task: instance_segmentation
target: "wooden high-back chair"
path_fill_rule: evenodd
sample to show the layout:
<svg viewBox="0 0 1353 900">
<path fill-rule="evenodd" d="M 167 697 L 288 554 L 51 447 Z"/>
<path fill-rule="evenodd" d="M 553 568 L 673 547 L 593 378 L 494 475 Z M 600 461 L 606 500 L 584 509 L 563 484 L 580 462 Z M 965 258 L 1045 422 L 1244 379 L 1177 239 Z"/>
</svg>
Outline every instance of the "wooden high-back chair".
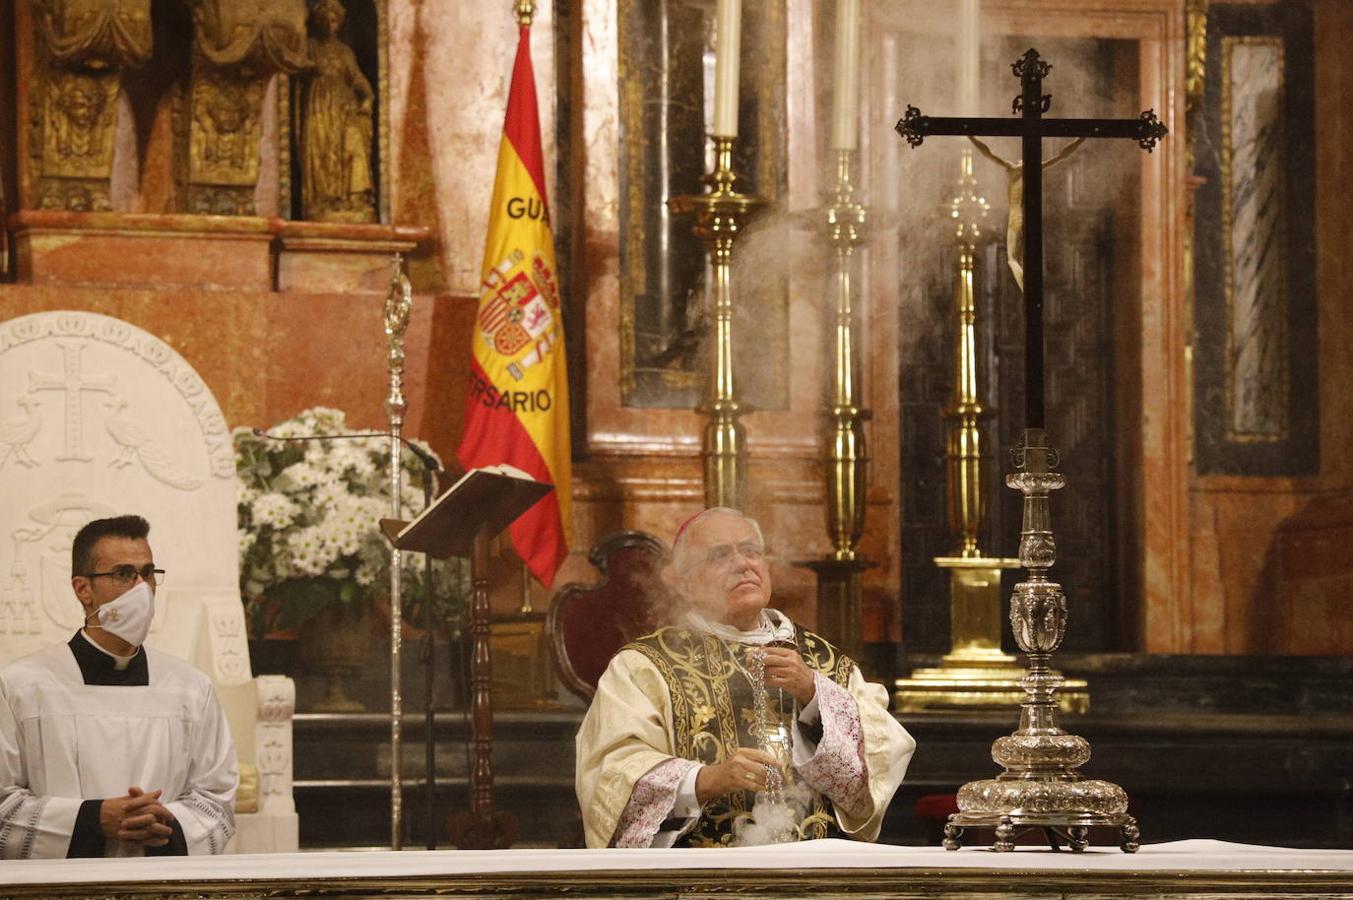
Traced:
<svg viewBox="0 0 1353 900">
<path fill-rule="evenodd" d="M 608 536 L 591 549 L 587 558 L 602 576 L 596 584 L 568 583 L 557 591 L 549 611 L 547 623 L 561 680 L 568 688 L 587 702 L 592 698 L 597 683 L 613 655 L 628 642 L 666 623 L 674 608 L 672 594 L 660 575 L 669 555 L 668 547 L 654 536 L 638 531 L 626 531 Z"/>
</svg>

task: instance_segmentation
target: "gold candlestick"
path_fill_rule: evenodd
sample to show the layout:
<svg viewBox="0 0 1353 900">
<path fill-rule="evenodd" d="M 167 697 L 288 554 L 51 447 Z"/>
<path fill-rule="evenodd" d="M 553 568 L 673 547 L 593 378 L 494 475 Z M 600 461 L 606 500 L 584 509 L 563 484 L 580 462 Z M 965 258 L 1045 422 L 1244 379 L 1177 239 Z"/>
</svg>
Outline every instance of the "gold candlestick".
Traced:
<svg viewBox="0 0 1353 900">
<path fill-rule="evenodd" d="M 953 348 L 954 385 L 946 415 L 950 422 L 946 454 L 948 518 L 957 540 L 951 556 L 935 557 L 935 563 L 950 573 L 952 648 L 937 667 L 920 669 L 895 683 L 895 708 L 903 713 L 934 709 L 1007 707 L 1018 703 L 1024 695 L 1020 682 L 1023 672 L 1015 657 L 1001 650 L 1001 571 L 1018 567 L 1017 559 L 989 557 L 980 549 L 980 538 L 987 519 L 988 501 L 983 487 L 990 460 L 983 449 L 982 424 L 991 414 L 982 406 L 977 349 L 977 313 L 975 295 L 975 256 L 986 236 L 982 228 L 990 205 L 978 192 L 971 149 L 961 151 L 959 176 L 954 197 L 942 210 L 955 254 L 954 307 L 955 329 Z M 1068 712 L 1082 712 L 1089 708 L 1085 682 L 1068 681 L 1059 699 Z"/>
<path fill-rule="evenodd" d="M 978 195 L 971 150 L 964 149 L 961 154 L 960 175 L 956 194 L 948 208 L 955 254 L 956 274 L 954 299 L 955 329 L 953 350 L 954 380 L 950 408 L 945 412 L 951 423 L 947 443 L 947 491 L 949 524 L 957 530 L 958 544 L 952 556 L 965 559 L 981 558 L 980 533 L 987 517 L 987 499 L 983 490 L 984 461 L 980 423 L 988 415 L 981 402 L 977 356 L 977 319 L 974 276 L 976 250 L 983 235 L 980 227 L 990 207 L 985 198 Z"/>
<path fill-rule="evenodd" d="M 827 408 L 828 432 L 828 531 L 834 547 L 833 559 L 844 561 L 856 560 L 858 543 L 863 535 L 867 486 L 867 456 L 863 424 L 872 414 L 861 406 L 861 365 L 858 350 L 858 318 L 854 304 L 856 291 L 858 256 L 855 249 L 865 243 L 869 210 L 858 201 L 854 177 L 859 151 L 837 150 L 837 185 L 831 201 L 823 210 L 828 238 L 834 252 L 834 289 L 833 356 Z"/>
<path fill-rule="evenodd" d="M 834 549 L 826 558 L 797 563 L 816 572 L 819 629 L 847 655 L 859 660 L 861 647 L 860 624 L 862 599 L 861 574 L 874 565 L 859 554 L 858 545 L 863 533 L 867 498 L 867 452 L 863 423 L 872 416 L 862 405 L 858 313 L 856 309 L 859 257 L 858 249 L 866 243 L 870 212 L 860 201 L 854 177 L 859 155 L 857 150 L 837 149 L 836 154 L 836 184 L 826 205 L 810 215 L 823 228 L 833 251 L 832 288 L 832 359 L 825 401 L 825 458 L 827 473 L 827 530 Z"/>
<path fill-rule="evenodd" d="M 711 135 L 715 148 L 715 169 L 701 179 L 710 189 L 706 194 L 674 196 L 667 201 L 670 209 L 677 214 L 695 214 L 694 234 L 705 244 L 713 273 L 711 316 L 712 324 L 709 378 L 704 402 L 699 410 L 708 417 L 702 439 L 702 451 L 705 505 L 741 508 L 745 499 L 746 447 L 745 429 L 739 417 L 749 410 L 739 402 L 735 379 L 732 339 L 733 308 L 731 266 L 734 241 L 753 213 L 767 203 L 762 197 L 737 192 L 731 157 L 735 138 Z"/>
<path fill-rule="evenodd" d="M 1064 486 L 1064 477 L 1052 470 L 1058 460 L 1042 429 L 1028 428 L 1015 452 L 1017 473 L 1007 477 L 1007 484 L 1024 494 L 1019 562 L 1030 574 L 1017 586 L 1011 599 L 1010 620 L 1017 643 L 1028 656 L 1029 668 L 1020 683 L 1027 695 L 1022 705 L 1019 729 L 993 742 L 992 758 L 1005 769 L 998 777 L 964 784 L 956 796 L 959 812 L 951 815 L 945 827 L 945 849 L 958 849 L 965 827 L 995 827 L 994 850 L 1012 851 L 1018 830 L 1032 827 L 1043 828 L 1053 840 L 1059 835 L 1076 851 L 1088 846 L 1088 827 L 1100 825 L 1118 828 L 1121 850 L 1130 853 L 1138 850 L 1138 826 L 1127 812 L 1127 796 L 1119 785 L 1099 780 L 1083 780 L 1077 771 L 1091 756 L 1087 740 L 1059 729 L 1057 719 L 1059 705 L 1056 694 L 1064 679 L 1050 667 L 1051 654 L 1061 645 L 1066 629 L 1067 602 L 1060 585 L 1046 577 L 1057 556 L 1049 505 L 1049 493 Z"/>
</svg>

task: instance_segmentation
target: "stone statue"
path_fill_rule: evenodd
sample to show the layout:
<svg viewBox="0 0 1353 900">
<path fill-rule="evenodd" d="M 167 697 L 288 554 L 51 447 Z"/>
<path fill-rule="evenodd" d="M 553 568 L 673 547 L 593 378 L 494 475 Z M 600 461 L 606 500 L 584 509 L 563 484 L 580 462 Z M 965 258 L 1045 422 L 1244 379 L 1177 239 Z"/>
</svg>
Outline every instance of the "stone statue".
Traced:
<svg viewBox="0 0 1353 900">
<path fill-rule="evenodd" d="M 309 220 L 344 222 L 375 222 L 375 196 L 370 151 L 373 128 L 374 91 L 359 67 L 353 50 L 336 36 L 347 14 L 341 0 L 317 0 L 311 10 L 311 22 L 317 34 L 310 39 L 310 53 L 313 63 L 301 106 L 300 155 L 302 186 L 302 216 Z"/>
<path fill-rule="evenodd" d="M 1011 162 L 994 153 L 987 144 L 975 137 L 968 137 L 983 156 L 1005 169 L 1007 176 L 1008 210 L 1007 243 L 1007 256 L 1010 269 L 1021 291 L 1024 287 L 1023 270 L 1024 247 L 1023 196 L 1023 161 Z M 1084 142 L 1085 138 L 1078 138 L 1042 164 L 1044 171 L 1069 157 Z"/>
</svg>

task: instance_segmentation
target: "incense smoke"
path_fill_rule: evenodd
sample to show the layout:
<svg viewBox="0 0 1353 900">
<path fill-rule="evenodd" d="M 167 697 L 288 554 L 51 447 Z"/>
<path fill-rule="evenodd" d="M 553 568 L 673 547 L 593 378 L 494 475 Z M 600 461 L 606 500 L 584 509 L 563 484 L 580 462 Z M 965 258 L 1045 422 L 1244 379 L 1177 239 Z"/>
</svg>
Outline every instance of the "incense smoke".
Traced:
<svg viewBox="0 0 1353 900">
<path fill-rule="evenodd" d="M 899 350 L 905 358 L 928 330 L 911 326 L 949 305 L 948 225 L 943 207 L 953 196 L 962 151 L 973 147 L 962 137 L 931 137 L 919 148 L 908 147 L 892 129 L 910 103 L 930 115 L 958 115 L 957 21 L 946 3 L 923 9 L 908 8 L 906 29 L 867 29 L 860 63 L 864 82 L 859 165 L 856 174 L 859 198 L 872 212 L 856 296 L 861 322 L 862 352 L 868 352 L 869 318 L 894 303 L 900 308 Z M 808 111 L 810 122 L 794 117 L 788 128 L 810 125 L 812 135 L 787 133 L 787 186 L 736 240 L 733 265 L 735 372 L 741 398 L 760 411 L 783 409 L 806 394 L 819 397 L 829 377 L 833 255 L 824 234 L 822 211 L 835 185 L 834 152 L 829 146 L 833 40 L 831 15 L 814 16 L 814 37 L 790 45 L 789 114 Z M 1125 42 L 1034 38 L 984 34 L 980 69 L 980 115 L 1005 118 L 1020 87 L 1009 66 L 1032 42 L 1055 66 L 1044 85 L 1054 98 L 1050 116 L 1135 116 L 1139 110 L 1135 64 Z M 1131 141 L 1089 141 L 1045 185 L 1045 203 L 1050 218 L 1069 205 L 1107 209 L 1136 181 L 1128 176 L 1140 152 Z M 980 193 L 991 203 L 984 230 L 990 239 L 1004 241 L 1007 217 L 1005 171 L 977 154 L 973 164 Z M 987 141 L 994 152 L 1009 160 L 1019 160 L 1019 140 L 995 137 Z M 694 314 L 708 322 L 709 295 L 701 286 Z M 1111 98 L 1093 87 L 1104 82 L 1129 86 Z M 893 16 L 888 5 L 864 4 L 880 20 Z M 705 374 L 710 331 L 706 329 L 698 372 Z M 821 383 L 804 390 L 800 379 L 817 370 Z M 1067 142 L 1045 141 L 1045 158 L 1055 153 Z M 752 432 L 758 417 L 754 411 L 743 421 Z M 1046 246 L 1050 264 L 1060 247 Z M 873 392 L 890 391 L 893 385 L 874 385 Z"/>
<path fill-rule="evenodd" d="M 739 847 L 757 846 L 798 840 L 797 826 L 806 816 L 811 804 L 811 793 L 805 785 L 797 781 L 786 785 L 783 791 L 784 803 L 773 803 L 765 793 L 758 794 L 750 817 L 737 820 L 733 827 L 734 836 L 732 846 Z"/>
<path fill-rule="evenodd" d="M 858 198 L 871 212 L 855 293 L 864 404 L 877 418 L 865 428 L 870 454 L 877 459 L 897 450 L 879 441 L 879 410 L 900 405 L 896 398 L 903 384 L 947 382 L 952 361 L 953 259 L 945 205 L 953 198 L 967 139 L 931 136 L 918 148 L 909 147 L 892 129 L 910 104 L 930 115 L 959 115 L 956 18 L 950 4 L 866 3 L 861 55 L 861 111 Z M 833 254 L 821 222 L 837 176 L 830 141 L 834 39 L 831 3 L 790 5 L 812 16 L 812 35 L 789 40 L 787 126 L 761 140 L 786 142 L 787 172 L 785 186 L 735 243 L 733 264 L 734 368 L 741 401 L 754 409 L 743 417 L 753 460 L 764 464 L 766 453 L 756 445 L 771 435 L 820 433 L 819 421 L 800 424 L 822 407 L 832 373 Z M 1053 98 L 1049 117 L 1134 117 L 1147 105 L 1140 100 L 1137 44 L 1129 41 L 1052 38 L 987 33 L 981 39 L 979 115 L 1008 118 L 1019 84 L 1010 66 L 1031 44 L 1054 66 L 1044 85 Z M 1130 288 L 1141 276 L 1131 268 L 1139 178 L 1144 153 L 1130 140 L 1090 140 L 1045 178 L 1045 212 L 1049 222 L 1064 227 L 1070 210 L 1082 221 L 1107 222 L 1116 215 L 1114 261 L 1101 276 Z M 990 204 L 978 263 L 980 279 L 1011 279 L 1003 295 L 1016 291 L 1003 253 L 1008 219 L 1006 172 L 974 153 L 977 190 Z M 755 514 L 782 505 L 789 480 L 772 477 L 748 478 L 746 507 Z M 993 345 L 997 328 L 1019 328 L 1018 321 L 999 320 L 986 308 L 978 330 L 980 366 L 998 361 Z M 1047 271 L 1053 271 L 1073 252 L 1093 265 L 1106 258 L 1050 240 L 1043 244 Z M 779 548 L 783 559 L 828 550 L 825 532 L 806 546 Z M 1049 281 L 1048 315 L 1058 317 L 1057 305 L 1079 299 Z M 989 139 L 991 150 L 1007 159 L 1019 159 L 1018 139 Z M 710 329 L 706 329 L 696 373 L 707 379 Z M 776 560 L 772 577 L 788 586 L 798 579 Z M 777 594 L 777 601 L 794 615 L 798 595 L 792 590 Z M 708 320 L 708 291 L 697 294 L 695 316 Z M 1068 142 L 1048 139 L 1043 145 L 1046 159 Z M 890 422 L 886 432 L 906 431 L 907 423 Z M 786 409 L 796 410 L 795 424 L 786 429 Z M 1000 434 L 991 448 L 1003 459 Z M 982 371 L 982 384 L 992 390 L 990 373 Z M 760 194 L 775 193 L 776 185 L 761 185 Z M 879 341 L 895 326 L 895 339 Z"/>
</svg>

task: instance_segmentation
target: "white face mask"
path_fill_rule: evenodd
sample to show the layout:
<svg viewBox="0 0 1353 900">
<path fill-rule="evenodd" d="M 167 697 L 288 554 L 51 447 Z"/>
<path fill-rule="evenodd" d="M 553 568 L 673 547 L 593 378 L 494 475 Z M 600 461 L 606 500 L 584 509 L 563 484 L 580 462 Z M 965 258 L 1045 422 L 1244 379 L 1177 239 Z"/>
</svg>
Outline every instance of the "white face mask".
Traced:
<svg viewBox="0 0 1353 900">
<path fill-rule="evenodd" d="M 94 614 L 100 624 L 89 624 L 88 628 L 100 628 L 126 641 L 133 646 L 140 646 L 148 636 L 154 613 L 154 593 L 144 580 L 138 583 L 114 600 L 99 607 Z"/>
</svg>

